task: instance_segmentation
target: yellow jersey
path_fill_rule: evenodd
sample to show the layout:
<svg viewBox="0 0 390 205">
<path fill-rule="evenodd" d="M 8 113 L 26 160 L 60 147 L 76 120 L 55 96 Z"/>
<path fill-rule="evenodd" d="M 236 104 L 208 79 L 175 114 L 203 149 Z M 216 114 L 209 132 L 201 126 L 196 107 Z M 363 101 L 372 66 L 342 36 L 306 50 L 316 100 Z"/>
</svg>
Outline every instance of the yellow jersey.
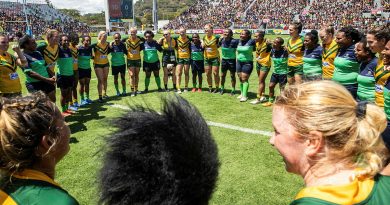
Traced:
<svg viewBox="0 0 390 205">
<path fill-rule="evenodd" d="M 178 44 L 177 48 L 178 52 L 178 58 L 185 59 L 189 59 L 191 55 L 190 49 L 191 41 L 187 36 L 185 39 L 180 36 L 177 39 L 177 44 Z"/>
<path fill-rule="evenodd" d="M 37 50 L 43 55 L 45 62 L 49 69 L 54 73 L 55 64 L 59 56 L 59 45 L 54 45 L 54 47 L 52 47 L 46 42 L 38 46 Z"/>
<path fill-rule="evenodd" d="M 206 59 L 219 58 L 218 43 L 218 38 L 214 35 L 210 36 L 212 37 L 205 36 L 203 37 L 204 51 L 204 56 Z"/>
<path fill-rule="evenodd" d="M 73 59 L 73 70 L 78 70 L 78 49 L 75 45 L 75 47 L 71 45 L 69 45 L 69 49 L 70 48 Z"/>
<path fill-rule="evenodd" d="M 110 43 L 106 42 L 104 44 L 99 41 L 97 42 L 99 43 L 92 45 L 94 53 L 94 64 L 103 65 L 107 64 L 109 63 L 108 59 L 108 55 L 110 52 L 109 44 Z"/>
<path fill-rule="evenodd" d="M 375 69 L 375 76 L 374 74 L 375 80 L 375 101 L 378 106 L 383 107 L 384 107 L 384 97 L 383 95 L 384 87 L 386 84 L 390 76 L 390 72 L 386 70 L 384 70 L 383 57 L 379 57 L 378 59 L 378 63 Z"/>
<path fill-rule="evenodd" d="M 125 42 L 127 50 L 128 50 L 127 57 L 128 60 L 140 60 L 141 58 L 140 52 L 141 50 L 141 44 L 142 42 L 140 38 L 138 36 L 134 41 L 130 36 Z"/>
<path fill-rule="evenodd" d="M 20 79 L 17 72 L 17 67 L 16 58 L 7 52 L 6 51 L 5 55 L 0 55 L 0 93 L 19 93 L 21 92 L 21 88 Z"/>
<path fill-rule="evenodd" d="M 337 55 L 337 54 L 339 47 L 335 40 L 332 40 L 332 42 L 324 47 L 323 46 L 322 60 L 323 78 L 326 79 L 332 79 L 334 71 L 335 66 L 334 65 L 334 61 Z"/>
<path fill-rule="evenodd" d="M 300 37 L 294 41 L 293 42 L 292 38 L 289 39 L 287 45 L 287 50 L 289 55 L 288 58 L 288 66 L 294 66 L 294 67 L 303 65 L 304 46 L 303 42 L 304 42 L 303 38 L 301 37 Z"/>
<path fill-rule="evenodd" d="M 265 39 L 261 42 L 256 42 L 256 57 L 257 63 L 258 63 L 262 66 L 266 67 L 270 67 L 271 65 L 271 60 L 270 56 L 271 52 L 271 46 L 268 44 L 266 39 Z"/>
</svg>

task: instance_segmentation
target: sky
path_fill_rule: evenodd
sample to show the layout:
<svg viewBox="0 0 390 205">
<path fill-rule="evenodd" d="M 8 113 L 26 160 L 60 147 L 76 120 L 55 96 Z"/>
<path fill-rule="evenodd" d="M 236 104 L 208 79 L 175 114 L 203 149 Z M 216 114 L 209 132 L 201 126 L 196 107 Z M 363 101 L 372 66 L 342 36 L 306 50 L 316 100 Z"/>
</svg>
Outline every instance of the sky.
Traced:
<svg viewBox="0 0 390 205">
<path fill-rule="evenodd" d="M 60 9 L 64 8 L 71 9 L 75 9 L 79 10 L 82 14 L 89 13 L 98 13 L 104 10 L 105 10 L 105 0 L 51 0 L 51 1 L 55 8 L 59 8 Z"/>
</svg>

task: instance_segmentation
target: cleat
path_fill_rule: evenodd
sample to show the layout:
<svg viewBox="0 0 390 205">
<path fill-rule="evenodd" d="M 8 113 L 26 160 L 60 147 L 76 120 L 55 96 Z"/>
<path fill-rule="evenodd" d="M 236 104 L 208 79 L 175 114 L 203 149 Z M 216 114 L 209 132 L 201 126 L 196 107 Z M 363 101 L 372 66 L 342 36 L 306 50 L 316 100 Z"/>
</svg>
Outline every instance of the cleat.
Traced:
<svg viewBox="0 0 390 205">
<path fill-rule="evenodd" d="M 268 101 L 267 97 L 263 96 L 259 99 L 260 101 L 260 103 L 264 103 Z"/>
<path fill-rule="evenodd" d="M 256 98 L 256 99 L 250 102 L 250 104 L 253 104 L 254 105 L 262 103 L 260 99 Z"/>
<path fill-rule="evenodd" d="M 200 93 L 202 92 L 202 89 L 200 88 L 198 88 L 197 92 Z"/>
<path fill-rule="evenodd" d="M 84 100 L 89 104 L 92 104 L 94 102 L 92 100 L 88 99 Z"/>
<path fill-rule="evenodd" d="M 86 100 L 82 100 L 80 104 L 81 107 L 89 104 Z"/>
<path fill-rule="evenodd" d="M 242 94 L 240 94 L 237 98 L 237 99 L 241 99 L 242 98 Z"/>
<path fill-rule="evenodd" d="M 247 97 L 243 96 L 240 98 L 240 102 L 245 102 L 249 99 Z"/>
<path fill-rule="evenodd" d="M 224 89 L 220 89 L 219 93 L 222 95 L 224 94 Z"/>
<path fill-rule="evenodd" d="M 266 102 L 262 104 L 262 106 L 267 107 L 269 107 L 273 105 L 273 103 L 271 102 Z"/>
<path fill-rule="evenodd" d="M 78 107 L 75 107 L 74 105 L 70 105 L 72 106 L 69 106 L 69 110 L 76 111 L 78 111 Z"/>
<path fill-rule="evenodd" d="M 194 88 L 190 91 L 193 93 L 196 92 L 196 88 Z"/>
</svg>

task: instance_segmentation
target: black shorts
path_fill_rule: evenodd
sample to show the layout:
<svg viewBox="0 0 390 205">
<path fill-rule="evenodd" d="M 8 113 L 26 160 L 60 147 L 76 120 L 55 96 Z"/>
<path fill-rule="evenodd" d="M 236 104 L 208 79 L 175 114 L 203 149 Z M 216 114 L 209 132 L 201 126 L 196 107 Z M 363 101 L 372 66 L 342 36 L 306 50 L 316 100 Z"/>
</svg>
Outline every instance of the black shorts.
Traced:
<svg viewBox="0 0 390 205">
<path fill-rule="evenodd" d="M 202 60 L 191 60 L 191 65 L 192 73 L 200 72 L 204 73 L 204 61 Z"/>
<path fill-rule="evenodd" d="M 177 64 L 176 58 L 175 56 L 175 60 L 171 61 L 173 60 L 169 57 L 171 56 L 163 56 L 162 59 L 162 65 L 165 69 L 166 68 L 168 64 L 173 64 L 175 67 Z"/>
<path fill-rule="evenodd" d="M 79 74 L 79 79 L 90 78 L 91 78 L 91 69 L 80 69 L 78 70 Z"/>
<path fill-rule="evenodd" d="M 245 73 L 249 75 L 250 75 L 253 69 L 253 62 L 241 62 L 237 61 L 236 66 L 236 72 L 240 73 L 241 72 Z"/>
<path fill-rule="evenodd" d="M 54 91 L 55 90 L 55 86 L 51 84 L 41 81 L 37 82 L 26 83 L 26 87 L 29 93 L 33 93 L 38 91 L 42 91 L 46 94 L 48 94 Z"/>
<path fill-rule="evenodd" d="M 97 68 L 105 68 L 110 66 L 110 64 L 108 63 L 104 64 L 94 64 L 94 65 L 95 70 Z"/>
<path fill-rule="evenodd" d="M 272 83 L 278 84 L 278 82 L 280 86 L 283 86 L 287 84 L 287 74 L 280 74 L 272 73 L 272 75 L 270 81 Z"/>
<path fill-rule="evenodd" d="M 57 75 L 57 87 L 62 88 L 60 89 L 65 89 L 72 88 L 74 84 L 74 78 L 73 74 L 72 76 L 67 76 Z"/>
<path fill-rule="evenodd" d="M 114 76 L 119 74 L 120 73 L 124 75 L 125 75 L 126 71 L 126 65 L 121 65 L 123 66 L 112 66 L 112 75 L 114 75 Z"/>
<path fill-rule="evenodd" d="M 150 63 L 144 62 L 143 65 L 143 71 L 147 72 L 158 71 L 160 68 L 160 62 L 158 61 L 154 63 Z"/>
<path fill-rule="evenodd" d="M 228 70 L 232 73 L 235 73 L 236 71 L 236 60 L 234 59 L 222 59 L 221 65 L 221 69 L 223 73 L 227 72 Z"/>
</svg>

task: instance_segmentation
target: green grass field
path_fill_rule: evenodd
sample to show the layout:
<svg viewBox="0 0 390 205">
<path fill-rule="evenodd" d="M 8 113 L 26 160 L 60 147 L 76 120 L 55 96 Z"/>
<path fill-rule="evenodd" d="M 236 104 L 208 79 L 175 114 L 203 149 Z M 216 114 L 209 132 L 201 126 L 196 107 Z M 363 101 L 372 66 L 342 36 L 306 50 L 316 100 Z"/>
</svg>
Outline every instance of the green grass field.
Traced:
<svg viewBox="0 0 390 205">
<path fill-rule="evenodd" d="M 300 178 L 285 171 L 282 159 L 277 152 L 269 143 L 269 137 L 214 126 L 210 126 L 214 138 L 218 145 L 220 160 L 221 164 L 217 186 L 210 204 L 289 204 L 304 183 Z M 56 180 L 82 204 L 96 204 L 99 197 L 98 190 L 98 171 L 101 166 L 102 152 L 105 137 L 114 131 L 110 124 L 111 120 L 121 115 L 125 110 L 112 106 L 117 105 L 128 106 L 137 104 L 146 105 L 160 110 L 160 98 L 167 93 L 150 92 L 150 93 L 133 97 L 111 97 L 106 104 L 95 103 L 79 110 L 78 114 L 66 118 L 72 132 L 71 139 L 71 149 L 69 153 L 57 166 Z M 257 77 L 254 71 L 250 79 L 250 100 L 245 103 L 241 103 L 234 97 L 227 95 L 211 94 L 207 92 L 197 93 L 185 93 L 181 95 L 197 107 L 207 121 L 222 123 L 257 130 L 272 131 L 271 118 L 272 108 L 265 108 L 260 105 L 252 105 L 247 102 L 256 97 L 257 83 Z M 93 100 L 97 98 L 97 82 L 94 72 L 91 82 L 91 96 Z M 108 95 L 114 96 L 113 76 L 109 76 L 109 82 Z M 144 72 L 140 74 L 140 90 L 144 89 Z M 150 90 L 155 91 L 157 87 L 152 76 Z M 230 81 L 228 77 L 225 88 L 230 89 Z M 59 99 L 59 92 L 57 88 L 57 102 Z M 207 88 L 207 83 L 203 81 L 203 86 Z M 23 83 L 25 77 L 21 74 Z M 127 91 L 131 90 L 128 84 Z M 24 87 L 23 94 L 27 93 Z"/>
</svg>

